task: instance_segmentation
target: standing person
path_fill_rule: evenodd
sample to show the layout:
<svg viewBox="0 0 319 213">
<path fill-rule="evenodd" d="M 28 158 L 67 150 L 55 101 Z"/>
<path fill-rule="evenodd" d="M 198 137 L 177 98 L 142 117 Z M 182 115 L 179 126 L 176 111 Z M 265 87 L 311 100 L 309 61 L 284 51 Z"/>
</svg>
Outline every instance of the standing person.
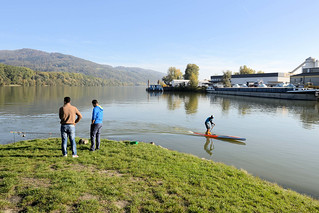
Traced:
<svg viewBox="0 0 319 213">
<path fill-rule="evenodd" d="M 82 116 L 81 114 L 76 107 L 72 106 L 70 102 L 71 102 L 71 98 L 69 97 L 65 97 L 64 100 L 64 105 L 59 110 L 59 117 L 61 121 L 61 128 L 62 148 L 62 153 L 64 157 L 67 157 L 67 138 L 69 138 L 71 145 L 72 152 L 72 156 L 73 158 L 77 158 L 78 157 L 77 152 L 75 140 L 75 125 L 81 120 Z"/>
<path fill-rule="evenodd" d="M 98 150 L 100 149 L 100 129 L 102 128 L 103 116 L 103 108 L 99 105 L 97 100 L 93 100 L 92 102 L 93 108 L 91 124 L 90 132 L 91 146 L 90 151 L 95 151 L 95 149 Z M 95 142 L 95 138 L 96 140 L 96 145 Z"/>
<path fill-rule="evenodd" d="M 210 128 L 210 124 L 212 128 L 215 124 L 212 120 L 214 119 L 214 116 L 212 115 L 205 120 L 205 124 L 207 131 L 206 130 L 206 135 L 211 135 Z"/>
</svg>

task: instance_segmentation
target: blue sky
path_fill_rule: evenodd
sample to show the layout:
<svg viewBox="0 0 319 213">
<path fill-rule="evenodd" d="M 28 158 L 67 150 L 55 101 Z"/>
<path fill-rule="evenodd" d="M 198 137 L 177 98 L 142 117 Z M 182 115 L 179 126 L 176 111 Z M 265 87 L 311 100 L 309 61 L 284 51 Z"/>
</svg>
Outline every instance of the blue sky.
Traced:
<svg viewBox="0 0 319 213">
<path fill-rule="evenodd" d="M 174 66 L 184 72 L 188 63 L 196 63 L 200 68 L 200 79 L 208 78 L 212 75 L 219 74 L 227 70 L 237 72 L 240 66 L 245 65 L 258 71 L 271 72 L 287 72 L 292 70 L 310 56 L 319 59 L 319 0 L 313 0 L 171 0 L 119 0 L 115 1 L 101 0 L 57 0 L 53 1 L 41 0 L 2 0 L 0 5 L 0 50 L 12 50 L 24 48 L 30 48 L 50 52 L 58 52 L 113 66 L 133 66 L 150 69 L 166 73 L 169 67 Z"/>
</svg>

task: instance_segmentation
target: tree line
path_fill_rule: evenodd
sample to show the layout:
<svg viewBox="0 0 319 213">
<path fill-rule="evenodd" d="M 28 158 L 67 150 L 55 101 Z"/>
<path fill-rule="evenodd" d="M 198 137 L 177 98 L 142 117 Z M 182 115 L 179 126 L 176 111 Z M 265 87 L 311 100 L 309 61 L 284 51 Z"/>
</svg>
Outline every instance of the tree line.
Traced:
<svg viewBox="0 0 319 213">
<path fill-rule="evenodd" d="M 196 64 L 188 64 L 185 70 L 185 74 L 183 75 L 181 71 L 175 67 L 170 67 L 168 70 L 167 75 L 162 78 L 162 79 L 166 85 L 170 85 L 173 80 L 181 80 L 179 79 L 189 80 L 189 87 L 194 88 L 195 88 L 198 86 L 198 82 L 199 68 Z"/>
<path fill-rule="evenodd" d="M 188 64 L 185 70 L 185 74 L 183 75 L 181 71 L 175 67 L 170 67 L 168 70 L 167 75 L 162 78 L 162 79 L 166 85 L 170 85 L 173 80 L 180 80 L 178 79 L 190 80 L 188 87 L 195 88 L 198 86 L 198 82 L 199 68 L 196 64 Z M 265 73 L 262 71 L 256 71 L 251 68 L 250 68 L 245 65 L 239 67 L 239 72 L 235 72 L 234 75 L 253 74 L 258 74 Z M 228 70 L 227 71 L 223 71 L 223 82 L 224 86 L 229 87 L 231 86 L 231 81 L 232 71 Z"/>
<path fill-rule="evenodd" d="M 83 74 L 77 73 L 55 72 L 45 72 L 35 71 L 29 68 L 23 67 L 19 67 L 3 64 L 0 63 L 0 86 L 10 85 L 33 86 L 57 86 L 61 85 L 76 86 L 107 86 L 124 85 L 121 82 L 113 80 L 112 81 L 95 77 L 89 76 Z"/>
<path fill-rule="evenodd" d="M 250 68 L 245 65 L 241 66 L 240 65 L 239 72 L 235 72 L 234 75 L 238 75 L 251 74 L 261 74 L 265 72 L 261 71 L 255 71 L 254 69 Z M 225 87 L 231 87 L 231 81 L 232 71 L 228 70 L 227 71 L 223 71 L 223 76 L 222 81 Z"/>
</svg>

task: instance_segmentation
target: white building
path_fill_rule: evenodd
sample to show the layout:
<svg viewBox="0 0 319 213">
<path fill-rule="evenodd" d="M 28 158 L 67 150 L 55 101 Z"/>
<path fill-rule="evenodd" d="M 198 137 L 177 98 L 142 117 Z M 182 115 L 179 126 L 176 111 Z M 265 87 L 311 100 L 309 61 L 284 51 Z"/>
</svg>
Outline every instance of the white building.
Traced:
<svg viewBox="0 0 319 213">
<path fill-rule="evenodd" d="M 189 82 L 189 80 L 172 80 L 171 85 L 174 87 L 183 86 L 187 86 Z"/>
<path fill-rule="evenodd" d="M 260 82 L 265 84 L 269 86 L 273 86 L 278 84 L 281 83 L 289 83 L 290 81 L 290 75 L 287 73 L 262 73 L 260 74 L 252 74 L 232 75 L 231 78 L 231 84 L 240 84 L 238 85 L 247 84 L 245 85 L 253 84 L 257 82 Z M 211 76 L 211 83 L 216 84 L 222 82 L 222 75 L 218 76 Z"/>
<path fill-rule="evenodd" d="M 171 83 L 172 86 L 174 87 L 183 86 L 187 86 L 189 84 L 189 80 L 173 80 Z M 210 83 L 209 82 L 208 80 L 202 80 L 198 82 L 198 85 L 199 87 L 206 86 Z"/>
<path fill-rule="evenodd" d="M 290 81 L 290 75 L 287 73 L 263 73 L 261 74 L 256 74 L 236 75 L 232 75 L 231 79 L 231 83 L 234 84 L 246 84 L 246 85 L 250 83 L 260 82 L 270 86 L 272 86 L 276 85 L 280 83 L 289 83 Z"/>
<path fill-rule="evenodd" d="M 319 61 L 313 58 L 310 57 L 305 60 L 305 63 L 302 68 L 302 73 L 318 72 L 319 72 Z"/>
<path fill-rule="evenodd" d="M 301 74 L 293 75 L 291 77 L 290 82 L 296 86 L 312 86 L 319 87 L 319 61 L 313 58 L 309 57 L 310 58 L 307 58 L 303 64 L 302 68 L 302 72 Z"/>
</svg>

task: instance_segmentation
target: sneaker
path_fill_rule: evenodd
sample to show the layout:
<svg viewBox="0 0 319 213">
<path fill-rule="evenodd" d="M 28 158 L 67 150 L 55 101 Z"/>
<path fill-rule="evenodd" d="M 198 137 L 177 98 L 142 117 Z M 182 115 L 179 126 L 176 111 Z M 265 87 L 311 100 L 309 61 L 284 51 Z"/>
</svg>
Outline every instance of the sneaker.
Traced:
<svg viewBox="0 0 319 213">
<path fill-rule="evenodd" d="M 78 158 L 80 156 L 76 155 L 72 155 L 73 158 Z"/>
<path fill-rule="evenodd" d="M 63 157 L 67 157 L 67 154 L 66 154 L 64 155 L 63 156 Z"/>
</svg>

